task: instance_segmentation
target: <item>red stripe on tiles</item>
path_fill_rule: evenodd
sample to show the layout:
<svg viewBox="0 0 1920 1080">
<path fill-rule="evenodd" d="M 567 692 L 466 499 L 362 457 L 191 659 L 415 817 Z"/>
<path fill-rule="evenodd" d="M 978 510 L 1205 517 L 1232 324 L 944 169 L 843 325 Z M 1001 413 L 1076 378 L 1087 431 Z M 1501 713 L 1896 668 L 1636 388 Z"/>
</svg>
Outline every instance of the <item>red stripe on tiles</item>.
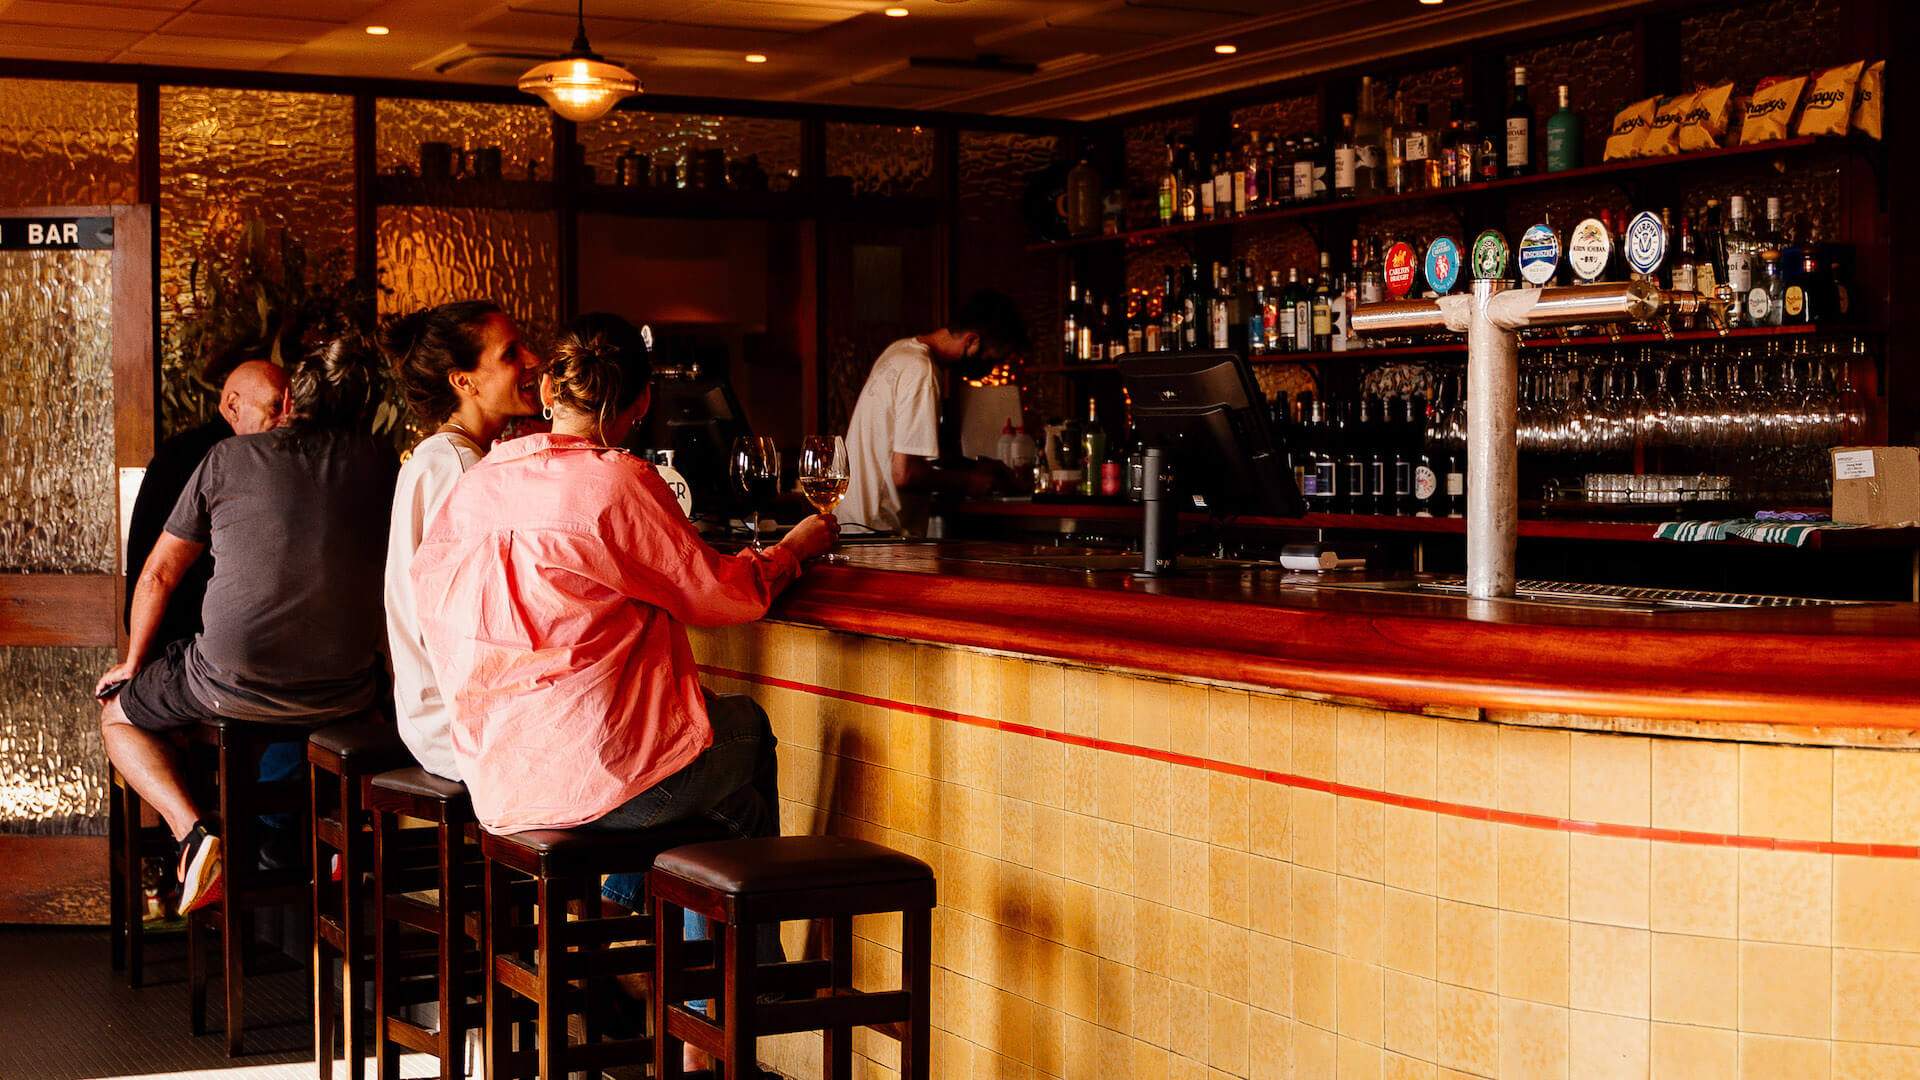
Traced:
<svg viewBox="0 0 1920 1080">
<path fill-rule="evenodd" d="M 765 675 L 702 664 L 698 669 L 709 675 L 1041 739 L 1107 752 L 1116 753 L 1392 806 L 1527 828 L 1694 845 L 1920 860 L 1920 846 L 1887 844 L 1798 840 L 1757 836 L 1722 834 L 1574 820 L 1426 799 L 1108 740 L 971 715 Z"/>
</svg>

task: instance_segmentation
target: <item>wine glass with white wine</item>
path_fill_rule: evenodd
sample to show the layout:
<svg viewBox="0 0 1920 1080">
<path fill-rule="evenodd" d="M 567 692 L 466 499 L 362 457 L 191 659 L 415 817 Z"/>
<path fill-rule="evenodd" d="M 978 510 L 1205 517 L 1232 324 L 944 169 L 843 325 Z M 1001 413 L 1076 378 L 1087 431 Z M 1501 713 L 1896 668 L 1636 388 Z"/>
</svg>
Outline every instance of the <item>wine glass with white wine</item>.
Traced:
<svg viewBox="0 0 1920 1080">
<path fill-rule="evenodd" d="M 799 482 L 803 494 L 820 514 L 832 514 L 846 492 L 850 481 L 850 458 L 843 436 L 807 436 L 802 445 L 798 468 Z M 823 559 L 829 562 L 847 562 L 845 556 L 830 554 Z"/>
</svg>

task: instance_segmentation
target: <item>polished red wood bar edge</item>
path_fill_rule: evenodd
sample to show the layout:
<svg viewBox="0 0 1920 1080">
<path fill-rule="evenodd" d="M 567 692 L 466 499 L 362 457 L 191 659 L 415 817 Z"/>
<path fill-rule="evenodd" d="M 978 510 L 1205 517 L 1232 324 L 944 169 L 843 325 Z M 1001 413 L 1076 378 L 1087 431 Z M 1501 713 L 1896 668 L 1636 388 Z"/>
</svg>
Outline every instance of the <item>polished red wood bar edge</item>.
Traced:
<svg viewBox="0 0 1920 1080">
<path fill-rule="evenodd" d="M 952 555 L 1016 555 L 1018 545 L 968 544 L 912 549 L 852 550 L 850 564 L 814 566 L 775 607 L 774 618 L 831 630 L 993 650 L 1099 667 L 1360 700 L 1392 707 L 1447 707 L 1650 719 L 1920 729 L 1920 606 L 1896 604 L 1817 610 L 1762 610 L 1655 615 L 1471 601 L 1455 598 L 1283 587 L 1271 580 L 1229 574 L 1150 582 L 1115 573 L 1083 574 L 966 562 Z"/>
</svg>

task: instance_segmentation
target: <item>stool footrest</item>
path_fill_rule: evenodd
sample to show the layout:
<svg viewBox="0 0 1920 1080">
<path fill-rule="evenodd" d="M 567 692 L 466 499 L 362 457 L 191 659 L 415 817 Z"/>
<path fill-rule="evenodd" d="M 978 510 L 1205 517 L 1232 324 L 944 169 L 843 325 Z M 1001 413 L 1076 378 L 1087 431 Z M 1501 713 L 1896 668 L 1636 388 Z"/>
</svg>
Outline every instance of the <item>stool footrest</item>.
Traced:
<svg viewBox="0 0 1920 1080">
<path fill-rule="evenodd" d="M 800 1001 L 757 1003 L 752 1007 L 753 1029 L 757 1035 L 765 1036 L 833 1028 L 887 1024 L 906 1021 L 910 1015 L 912 996 L 908 991 L 865 992 L 844 989 L 832 991 L 829 995 Z"/>
<path fill-rule="evenodd" d="M 832 977 L 831 961 L 823 959 L 756 965 L 753 984 L 758 991 L 768 993 L 811 993 L 829 985 Z M 713 966 L 697 966 L 673 972 L 674 996 L 679 1002 L 715 998 L 723 994 L 723 973 Z"/>
</svg>

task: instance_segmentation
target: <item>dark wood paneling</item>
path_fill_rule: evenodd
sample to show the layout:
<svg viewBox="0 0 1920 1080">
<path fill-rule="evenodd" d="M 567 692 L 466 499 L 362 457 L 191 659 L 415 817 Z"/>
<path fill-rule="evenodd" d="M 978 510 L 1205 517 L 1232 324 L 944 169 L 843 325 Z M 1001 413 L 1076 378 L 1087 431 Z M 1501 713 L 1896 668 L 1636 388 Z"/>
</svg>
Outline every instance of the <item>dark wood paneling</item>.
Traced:
<svg viewBox="0 0 1920 1080">
<path fill-rule="evenodd" d="M 119 623 L 120 574 L 47 574 L 0 574 L 0 646 L 116 646 Z"/>
</svg>

